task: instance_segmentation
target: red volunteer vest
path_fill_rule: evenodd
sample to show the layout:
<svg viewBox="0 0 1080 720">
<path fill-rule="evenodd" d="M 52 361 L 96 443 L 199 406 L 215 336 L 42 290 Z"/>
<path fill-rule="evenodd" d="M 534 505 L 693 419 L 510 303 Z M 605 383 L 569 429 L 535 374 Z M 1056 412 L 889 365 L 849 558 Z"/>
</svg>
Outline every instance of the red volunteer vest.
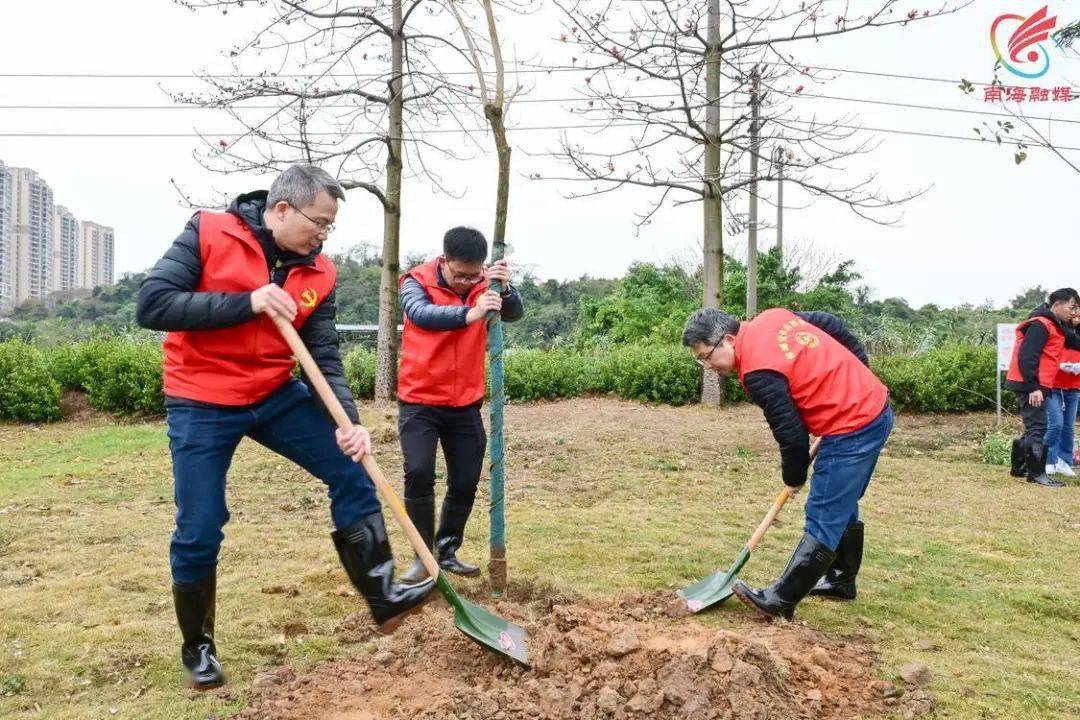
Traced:
<svg viewBox="0 0 1080 720">
<path fill-rule="evenodd" d="M 1023 383 L 1024 379 L 1019 367 L 1019 353 L 1024 337 L 1023 329 L 1034 322 L 1039 322 L 1044 325 L 1048 333 L 1048 338 L 1039 359 L 1038 370 L 1038 382 L 1041 387 L 1048 388 L 1055 388 L 1055 381 L 1059 371 L 1058 365 L 1064 346 L 1065 338 L 1057 324 L 1045 317 L 1033 317 L 1017 325 L 1014 345 L 1006 380 Z"/>
<path fill-rule="evenodd" d="M 1060 389 L 1067 389 L 1069 390 L 1080 389 L 1080 375 L 1061 371 L 1060 366 L 1055 379 L 1054 387 Z M 1063 346 L 1061 354 L 1059 358 L 1059 363 L 1075 363 L 1080 362 L 1080 350 L 1074 350 Z"/>
<path fill-rule="evenodd" d="M 164 391 L 166 395 L 222 405 L 248 405 L 262 400 L 289 379 L 295 364 L 290 350 L 274 324 L 266 315 L 261 314 L 240 325 L 218 329 L 168 332 L 164 345 Z M 250 292 L 270 282 L 265 254 L 254 235 L 239 218 L 232 214 L 201 211 L 199 221 L 199 240 L 202 270 L 197 292 Z M 298 329 L 335 287 L 336 271 L 331 261 L 319 254 L 313 266 L 292 267 L 283 288 L 297 302 L 298 312 L 293 324 Z"/>
<path fill-rule="evenodd" d="M 888 392 L 880 380 L 847 349 L 825 332 L 789 311 L 779 308 L 767 310 L 752 320 L 742 323 L 735 342 L 735 361 L 741 383 L 747 374 L 759 370 L 771 370 L 786 376 L 796 407 L 810 433 L 819 436 L 842 434 L 861 429 L 878 417 L 886 405 Z"/>
<path fill-rule="evenodd" d="M 476 322 L 457 330 L 432 331 L 418 327 L 406 316 L 404 320 L 398 387 L 398 396 L 401 401 L 419 404 L 453 407 L 467 406 L 483 398 L 485 385 L 485 354 L 487 334 L 485 322 Z M 464 303 L 458 294 L 449 288 L 439 284 L 437 269 L 439 258 L 413 268 L 401 277 L 400 284 L 410 277 L 421 283 L 431 300 L 438 305 L 474 305 L 477 297 L 487 289 L 487 279 L 483 280 L 471 289 Z"/>
</svg>

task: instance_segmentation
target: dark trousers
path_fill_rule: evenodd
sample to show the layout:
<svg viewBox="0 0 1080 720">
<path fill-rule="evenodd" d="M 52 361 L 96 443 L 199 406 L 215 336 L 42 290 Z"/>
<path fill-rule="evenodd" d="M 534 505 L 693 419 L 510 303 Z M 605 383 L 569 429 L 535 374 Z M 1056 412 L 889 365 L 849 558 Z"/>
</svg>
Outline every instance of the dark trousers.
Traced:
<svg viewBox="0 0 1080 720">
<path fill-rule="evenodd" d="M 404 459 L 405 498 L 418 499 L 434 495 L 437 444 L 441 443 L 448 473 L 446 500 L 456 505 L 468 508 L 473 504 L 486 450 L 486 435 L 481 416 L 482 401 L 463 407 L 445 407 L 399 402 L 399 436 Z"/>
<path fill-rule="evenodd" d="M 227 472 L 237 445 L 246 436 L 291 460 L 328 485 L 332 520 L 336 528 L 344 528 L 381 509 L 373 483 L 362 467 L 343 454 L 337 446 L 334 427 L 317 407 L 307 387 L 297 380 L 290 380 L 261 402 L 249 407 L 237 408 L 177 405 L 167 408 L 167 425 L 173 464 L 176 525 L 170 548 L 170 564 L 174 581 L 178 583 L 192 583 L 207 577 L 214 569 L 223 537 L 222 529 L 229 519 L 225 493 Z"/>
<path fill-rule="evenodd" d="M 1030 447 L 1031 443 L 1037 442 L 1042 443 L 1047 432 L 1048 422 L 1046 399 L 1048 393 L 1044 391 L 1044 403 L 1037 407 L 1030 404 L 1028 397 L 1029 393 L 1017 391 L 1018 405 L 1024 429 L 1023 440 L 1025 447 Z"/>
</svg>

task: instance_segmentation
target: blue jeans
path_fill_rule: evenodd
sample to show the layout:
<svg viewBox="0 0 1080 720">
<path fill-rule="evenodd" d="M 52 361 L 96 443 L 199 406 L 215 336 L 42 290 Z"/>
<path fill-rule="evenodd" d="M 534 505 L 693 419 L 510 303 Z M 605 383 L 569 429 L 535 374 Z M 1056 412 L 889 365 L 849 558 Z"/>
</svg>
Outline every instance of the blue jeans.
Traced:
<svg viewBox="0 0 1080 720">
<path fill-rule="evenodd" d="M 240 408 L 176 405 L 167 408 L 167 426 L 173 465 L 176 526 L 172 538 L 169 557 L 173 580 L 178 583 L 194 582 L 208 576 L 214 570 L 223 536 L 222 529 L 229 519 L 225 495 L 226 475 L 237 445 L 246 436 L 291 460 L 328 485 L 332 520 L 336 528 L 344 528 L 381 509 L 373 483 L 362 467 L 343 454 L 337 446 L 334 428 L 317 406 L 306 386 L 293 378 L 256 405 Z"/>
<path fill-rule="evenodd" d="M 1048 449 L 1048 464 L 1052 464 L 1059 459 L 1072 466 L 1074 435 L 1078 404 L 1080 404 L 1080 390 L 1068 389 L 1053 389 L 1046 398 L 1047 418 L 1047 429 L 1044 442 Z"/>
<path fill-rule="evenodd" d="M 891 406 L 887 405 L 877 418 L 861 429 L 846 434 L 823 436 L 814 467 L 810 490 L 805 506 L 806 522 L 805 531 L 834 551 L 847 527 L 859 519 L 858 503 L 868 486 L 880 452 L 892 429 L 894 420 Z"/>
</svg>

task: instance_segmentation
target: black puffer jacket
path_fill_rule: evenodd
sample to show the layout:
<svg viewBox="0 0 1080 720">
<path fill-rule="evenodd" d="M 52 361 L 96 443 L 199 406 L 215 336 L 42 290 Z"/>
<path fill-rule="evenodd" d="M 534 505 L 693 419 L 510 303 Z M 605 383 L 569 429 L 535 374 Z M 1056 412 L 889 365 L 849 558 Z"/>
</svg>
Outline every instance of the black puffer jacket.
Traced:
<svg viewBox="0 0 1080 720">
<path fill-rule="evenodd" d="M 188 222 L 183 231 L 143 280 L 137 301 L 136 320 L 142 327 L 162 331 L 184 331 L 217 329 L 241 324 L 254 318 L 249 292 L 196 292 L 202 271 L 199 237 L 199 216 L 197 212 Z M 359 423 L 357 409 L 345 376 L 336 329 L 336 310 L 335 293 L 331 292 L 312 313 L 298 332 L 352 421 Z M 282 287 L 292 266 L 314 264 L 318 250 L 305 256 L 278 249 L 271 233 L 262 222 L 267 194 L 264 190 L 238 196 L 227 210 L 245 223 L 259 241 L 267 260 L 267 278 Z M 183 399 L 166 397 L 166 405 L 205 404 Z M 302 374 L 303 381 L 311 387 L 309 379 Z M 319 398 L 312 387 L 312 396 Z"/>
</svg>

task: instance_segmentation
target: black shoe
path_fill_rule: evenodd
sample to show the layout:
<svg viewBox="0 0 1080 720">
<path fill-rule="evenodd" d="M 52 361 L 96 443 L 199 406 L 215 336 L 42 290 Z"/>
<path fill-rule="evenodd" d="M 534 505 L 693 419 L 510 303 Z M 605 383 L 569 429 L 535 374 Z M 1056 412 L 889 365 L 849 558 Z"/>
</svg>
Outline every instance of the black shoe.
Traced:
<svg viewBox="0 0 1080 720">
<path fill-rule="evenodd" d="M 842 537 L 836 551 L 836 558 L 825 574 L 811 590 L 810 595 L 820 596 L 842 600 L 854 600 L 857 594 L 856 587 L 856 576 L 861 566 L 864 538 L 864 525 L 860 520 L 849 525 Z"/>
<path fill-rule="evenodd" d="M 433 541 L 435 520 L 435 503 L 434 496 L 428 496 L 414 499 L 406 498 L 405 505 L 407 513 L 417 529 L 426 546 L 431 550 Z M 401 582 L 407 584 L 415 584 L 428 579 L 429 574 L 419 558 L 414 556 L 414 560 L 408 569 L 401 577 Z"/>
<path fill-rule="evenodd" d="M 1011 466 L 1010 475 L 1014 477 L 1025 477 L 1026 473 L 1026 462 L 1023 442 L 1022 438 L 1017 438 L 1012 441 L 1011 454 Z"/>
<path fill-rule="evenodd" d="M 462 562 L 455 554 L 464 540 L 464 529 L 472 508 L 472 504 L 462 505 L 446 499 L 442 505 L 438 531 L 435 538 L 435 556 L 441 568 L 451 573 L 464 576 L 474 576 L 480 574 L 480 567 Z"/>
<path fill-rule="evenodd" d="M 216 598 L 216 572 L 208 577 L 194 583 L 173 583 L 174 606 L 183 641 L 181 655 L 182 663 L 188 672 L 191 689 L 206 690 L 220 687 L 225 681 L 213 639 Z"/>
<path fill-rule="evenodd" d="M 810 591 L 831 565 L 837 554 L 809 534 L 804 534 L 779 580 L 771 586 L 760 590 L 752 589 L 740 580 L 733 585 L 733 592 L 741 601 L 766 619 L 785 618 L 789 620 L 793 618 L 795 607 Z"/>
<path fill-rule="evenodd" d="M 332 537 L 340 559 L 352 583 L 367 601 L 380 632 L 387 634 L 394 632 L 402 620 L 408 615 L 419 610 L 428 599 L 435 586 L 433 578 L 412 586 L 393 583 L 394 563 L 381 511 L 367 516 L 350 526 L 333 532 Z"/>
<path fill-rule="evenodd" d="M 1048 447 L 1040 441 L 1036 440 L 1028 443 L 1026 448 L 1027 482 L 1050 488 L 1057 488 L 1064 487 L 1065 483 L 1050 477 L 1046 472 L 1046 463 L 1048 455 Z"/>
</svg>

